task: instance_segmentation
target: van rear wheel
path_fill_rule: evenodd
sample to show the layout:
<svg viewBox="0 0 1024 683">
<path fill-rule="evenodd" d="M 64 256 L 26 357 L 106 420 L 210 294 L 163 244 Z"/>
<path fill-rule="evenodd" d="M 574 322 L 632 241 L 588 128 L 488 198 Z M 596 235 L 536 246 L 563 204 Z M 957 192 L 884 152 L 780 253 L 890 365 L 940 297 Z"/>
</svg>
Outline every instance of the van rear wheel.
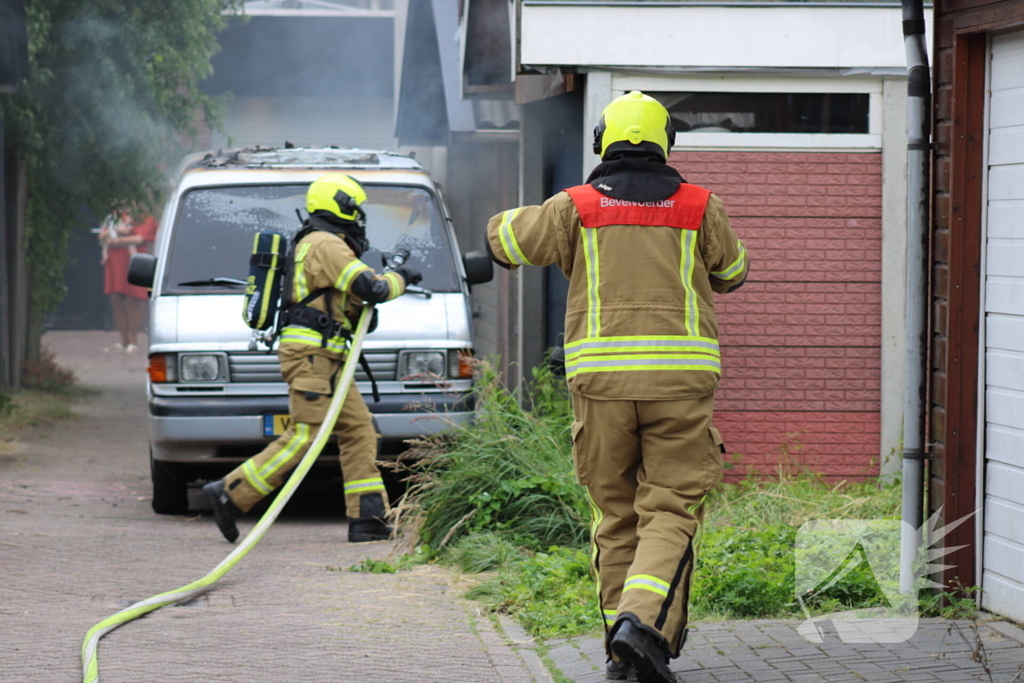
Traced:
<svg viewBox="0 0 1024 683">
<path fill-rule="evenodd" d="M 151 449 L 150 454 L 151 474 L 153 489 L 152 507 L 155 513 L 173 515 L 186 513 L 188 509 L 188 501 L 187 480 L 183 466 L 178 464 L 154 460 Z"/>
</svg>

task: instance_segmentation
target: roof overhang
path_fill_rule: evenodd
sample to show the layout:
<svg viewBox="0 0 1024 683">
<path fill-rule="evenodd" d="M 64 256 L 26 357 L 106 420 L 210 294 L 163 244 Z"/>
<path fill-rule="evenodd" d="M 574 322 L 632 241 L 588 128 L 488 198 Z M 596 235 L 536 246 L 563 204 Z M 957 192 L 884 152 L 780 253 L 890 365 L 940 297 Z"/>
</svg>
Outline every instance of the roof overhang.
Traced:
<svg viewBox="0 0 1024 683">
<path fill-rule="evenodd" d="M 519 61 L 523 68 L 568 67 L 670 67 L 842 69 L 857 68 L 905 68 L 901 7 L 897 4 L 863 3 L 692 3 L 559 2 L 550 0 L 524 0 L 521 7 Z M 926 10 L 927 36 L 931 37 L 932 10 Z M 617 40 L 615 36 L 643 36 L 643 40 Z"/>
</svg>

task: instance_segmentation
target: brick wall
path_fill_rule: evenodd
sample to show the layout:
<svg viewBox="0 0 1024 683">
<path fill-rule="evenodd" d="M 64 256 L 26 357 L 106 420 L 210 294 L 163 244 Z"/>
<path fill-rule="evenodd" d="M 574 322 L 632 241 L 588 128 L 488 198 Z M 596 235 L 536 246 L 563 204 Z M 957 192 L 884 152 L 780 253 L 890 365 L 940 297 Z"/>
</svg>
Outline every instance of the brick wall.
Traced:
<svg viewBox="0 0 1024 683">
<path fill-rule="evenodd" d="M 881 154 L 786 152 L 675 152 L 670 161 L 688 181 L 709 188 L 723 199 L 735 230 L 748 246 L 752 272 L 743 289 L 716 299 L 722 345 L 723 377 L 717 397 L 715 421 L 731 453 L 741 456 L 735 473 L 773 471 L 777 463 L 797 462 L 834 477 L 876 475 L 880 435 L 881 311 Z"/>
</svg>

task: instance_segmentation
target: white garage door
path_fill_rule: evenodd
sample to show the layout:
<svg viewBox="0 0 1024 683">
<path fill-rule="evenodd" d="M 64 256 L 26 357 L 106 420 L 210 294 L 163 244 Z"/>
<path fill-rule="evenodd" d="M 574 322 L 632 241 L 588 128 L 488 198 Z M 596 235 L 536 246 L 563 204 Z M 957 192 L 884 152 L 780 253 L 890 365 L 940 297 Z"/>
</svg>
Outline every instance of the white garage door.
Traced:
<svg viewBox="0 0 1024 683">
<path fill-rule="evenodd" d="M 983 607 L 1024 622 L 1024 31 L 992 38 L 991 49 L 991 96 L 989 112 L 988 194 L 985 293 L 985 382 L 985 504 L 983 560 Z"/>
</svg>

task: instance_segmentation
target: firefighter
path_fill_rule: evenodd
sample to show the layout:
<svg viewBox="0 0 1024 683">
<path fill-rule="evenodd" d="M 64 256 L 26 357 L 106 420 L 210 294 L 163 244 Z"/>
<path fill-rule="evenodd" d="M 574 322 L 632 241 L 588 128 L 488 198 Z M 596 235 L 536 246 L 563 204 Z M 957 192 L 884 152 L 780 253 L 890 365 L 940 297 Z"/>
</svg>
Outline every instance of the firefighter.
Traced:
<svg viewBox="0 0 1024 683">
<path fill-rule="evenodd" d="M 295 237 L 293 281 L 278 352 L 283 376 L 289 384 L 289 426 L 280 437 L 224 478 L 204 485 L 203 491 L 211 503 L 219 529 L 230 543 L 239 536 L 234 518 L 279 487 L 307 451 L 326 416 L 349 338 L 365 302 L 377 304 L 399 297 L 408 285 L 420 282 L 421 274 L 407 265 L 379 275 L 359 259 L 369 247 L 362 205 L 368 196 L 357 180 L 336 172 L 322 177 L 310 184 L 305 202 L 310 215 Z M 377 436 L 369 411 L 356 385 L 351 385 L 333 431 L 339 442 L 350 543 L 387 539 L 392 531 L 385 518 L 389 507 L 384 482 L 376 466 Z"/>
<path fill-rule="evenodd" d="M 584 185 L 567 189 L 539 205 L 510 209 L 490 219 L 486 241 L 493 261 L 512 270 L 524 265 L 557 265 L 570 280 L 565 321 L 566 374 L 575 416 L 571 431 L 574 466 L 579 482 L 587 488 L 593 506 L 593 566 L 605 628 L 609 680 L 623 680 L 636 673 L 641 683 L 675 682 L 667 663 L 679 654 L 686 637 L 689 592 L 707 492 L 721 477 L 720 438 L 711 426 L 713 395 L 721 375 L 713 292 L 732 292 L 744 282 L 748 271 L 746 250 L 732 230 L 721 200 L 708 190 L 685 182 L 666 161 L 675 136 L 668 111 L 656 100 L 635 90 L 608 104 L 594 133 L 594 151 L 603 158 Z"/>
</svg>

